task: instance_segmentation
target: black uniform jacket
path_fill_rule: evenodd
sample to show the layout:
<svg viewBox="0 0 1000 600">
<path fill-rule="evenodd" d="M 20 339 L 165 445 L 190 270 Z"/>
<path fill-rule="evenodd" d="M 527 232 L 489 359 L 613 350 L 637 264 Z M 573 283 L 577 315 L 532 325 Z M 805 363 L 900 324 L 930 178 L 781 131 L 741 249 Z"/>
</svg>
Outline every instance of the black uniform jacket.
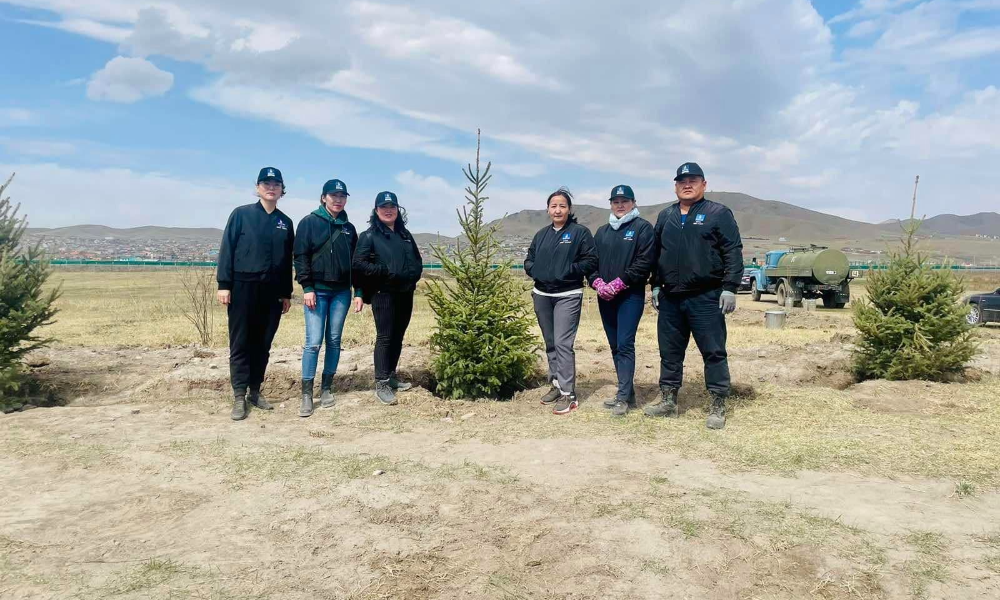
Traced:
<svg viewBox="0 0 1000 600">
<path fill-rule="evenodd" d="M 598 256 L 598 268 L 589 278 L 591 285 L 598 277 L 608 284 L 619 277 L 630 289 L 643 290 L 655 263 L 655 239 L 653 226 L 643 218 L 638 217 L 628 223 L 621 225 L 617 231 L 607 224 L 599 228 L 595 236 L 595 243 Z"/>
<path fill-rule="evenodd" d="M 526 274 L 532 278 L 537 290 L 546 293 L 558 293 L 583 288 L 585 279 L 598 268 L 598 260 L 592 235 L 586 227 L 572 221 L 557 231 L 549 224 L 536 233 L 529 247 L 524 266 Z"/>
<path fill-rule="evenodd" d="M 313 292 L 316 282 L 330 289 L 346 289 L 352 286 L 352 262 L 358 239 L 358 234 L 353 224 L 349 222 L 346 211 L 342 211 L 335 220 L 323 206 L 301 220 L 296 231 L 294 246 L 294 255 L 295 277 L 305 292 Z M 318 253 L 337 231 L 341 232 L 322 254 Z"/>
<path fill-rule="evenodd" d="M 365 302 L 370 302 L 371 296 L 378 292 L 406 292 L 415 290 L 416 284 L 422 274 L 422 259 L 415 240 L 408 230 L 398 227 L 394 231 L 380 223 L 361 233 L 354 256 L 353 267 L 356 278 L 356 285 L 361 285 Z"/>
<path fill-rule="evenodd" d="M 292 298 L 292 260 L 294 233 L 292 220 L 277 208 L 269 214 L 259 202 L 240 206 L 231 213 L 223 234 L 218 260 L 217 278 L 219 290 L 231 290 L 235 281 L 271 283 L 277 288 L 281 298 Z"/>
<path fill-rule="evenodd" d="M 663 293 L 697 293 L 720 288 L 726 291 L 736 292 L 740 284 L 743 270 L 742 243 L 738 227 L 732 212 L 727 206 L 703 198 L 692 205 L 682 227 L 679 203 L 675 203 L 663 209 L 658 216 L 654 229 L 656 256 L 656 265 L 651 278 L 652 287 L 660 287 Z"/>
</svg>

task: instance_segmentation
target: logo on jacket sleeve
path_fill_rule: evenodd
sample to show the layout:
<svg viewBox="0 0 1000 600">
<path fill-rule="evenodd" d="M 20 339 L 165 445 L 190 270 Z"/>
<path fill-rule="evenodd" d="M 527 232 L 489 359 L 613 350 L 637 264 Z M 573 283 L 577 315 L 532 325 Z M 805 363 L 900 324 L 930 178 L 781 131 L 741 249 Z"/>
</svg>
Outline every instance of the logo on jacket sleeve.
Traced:
<svg viewBox="0 0 1000 600">
<path fill-rule="evenodd" d="M 702 225 L 705 221 L 706 214 L 697 214 L 695 218 L 694 224 L 697 225 Z"/>
<path fill-rule="evenodd" d="M 572 243 L 572 240 L 571 233 L 567 232 L 563 234 L 562 235 L 559 243 L 562 244 L 568 244 Z"/>
<path fill-rule="evenodd" d="M 627 241 L 633 241 L 635 237 L 635 231 L 633 230 L 629 230 L 625 232 L 624 239 Z"/>
</svg>

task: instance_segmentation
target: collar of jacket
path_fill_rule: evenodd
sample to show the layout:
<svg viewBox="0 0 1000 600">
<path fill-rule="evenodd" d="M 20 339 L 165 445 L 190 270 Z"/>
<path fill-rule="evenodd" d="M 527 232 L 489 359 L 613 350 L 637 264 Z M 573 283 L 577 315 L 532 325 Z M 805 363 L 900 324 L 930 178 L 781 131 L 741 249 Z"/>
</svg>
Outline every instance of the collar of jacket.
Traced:
<svg viewBox="0 0 1000 600">
<path fill-rule="evenodd" d="M 369 227 L 386 237 L 391 237 L 394 232 L 399 234 L 404 240 L 411 239 L 405 227 L 399 227 L 395 230 L 391 229 L 380 221 L 377 221 L 374 227 Z"/>
<path fill-rule="evenodd" d="M 318 216 L 325 220 L 337 225 L 343 225 L 348 222 L 348 216 L 346 212 L 346 209 L 341 211 L 335 220 L 324 206 L 321 206 L 311 213 Z"/>
<path fill-rule="evenodd" d="M 707 200 L 703 197 L 692 204 L 688 211 L 689 215 L 697 212 L 697 209 Z M 679 215 L 680 213 L 680 208 L 681 204 L 679 200 L 673 204 L 673 207 Z"/>
</svg>

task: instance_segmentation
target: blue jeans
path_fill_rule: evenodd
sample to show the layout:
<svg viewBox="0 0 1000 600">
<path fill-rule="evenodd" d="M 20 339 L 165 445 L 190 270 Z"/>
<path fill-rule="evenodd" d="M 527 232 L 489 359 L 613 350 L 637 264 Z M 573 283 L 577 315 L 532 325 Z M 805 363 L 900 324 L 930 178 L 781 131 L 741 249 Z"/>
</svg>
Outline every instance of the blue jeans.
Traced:
<svg viewBox="0 0 1000 600">
<path fill-rule="evenodd" d="M 618 381 L 617 400 L 628 401 L 634 398 L 634 376 L 636 359 L 635 340 L 639 323 L 645 307 L 645 294 L 643 288 L 637 288 L 638 292 L 627 290 L 609 302 L 598 299 L 598 305 L 604 328 L 609 343 Z"/>
<path fill-rule="evenodd" d="M 314 309 L 304 308 L 306 336 L 302 359 L 302 379 L 311 380 L 315 378 L 320 348 L 325 337 L 326 345 L 323 374 L 331 376 L 335 374 L 339 363 L 342 333 L 345 321 L 351 302 L 351 291 L 347 289 L 339 291 L 316 291 L 316 305 Z"/>
</svg>

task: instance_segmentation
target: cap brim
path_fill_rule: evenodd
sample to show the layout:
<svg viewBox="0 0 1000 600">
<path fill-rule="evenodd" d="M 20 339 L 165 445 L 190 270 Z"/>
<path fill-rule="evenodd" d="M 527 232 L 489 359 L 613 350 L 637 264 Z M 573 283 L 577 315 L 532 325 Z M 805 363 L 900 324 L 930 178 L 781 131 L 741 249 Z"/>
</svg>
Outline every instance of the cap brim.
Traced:
<svg viewBox="0 0 1000 600">
<path fill-rule="evenodd" d="M 617 195 L 609 197 L 609 202 L 614 200 L 617 198 L 624 198 L 628 200 L 634 201 L 635 199 L 632 197 L 622 194 L 621 195 Z"/>
<path fill-rule="evenodd" d="M 674 178 L 675 183 L 676 182 L 685 177 L 700 177 L 704 179 L 704 174 L 694 173 L 687 173 L 685 174 L 679 175 Z"/>
</svg>

